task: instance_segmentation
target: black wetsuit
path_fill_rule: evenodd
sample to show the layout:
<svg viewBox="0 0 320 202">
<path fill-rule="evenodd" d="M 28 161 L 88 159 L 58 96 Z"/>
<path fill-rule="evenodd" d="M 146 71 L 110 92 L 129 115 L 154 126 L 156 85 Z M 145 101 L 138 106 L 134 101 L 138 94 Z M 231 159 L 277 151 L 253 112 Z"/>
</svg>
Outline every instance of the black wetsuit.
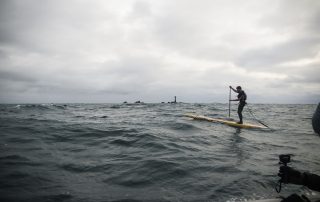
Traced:
<svg viewBox="0 0 320 202">
<path fill-rule="evenodd" d="M 246 94 L 243 90 L 241 90 L 238 95 L 239 96 L 237 96 L 239 100 L 238 111 L 237 110 L 240 121 L 239 121 L 242 125 L 243 121 L 242 112 L 244 107 L 246 104 L 247 95 Z"/>
</svg>

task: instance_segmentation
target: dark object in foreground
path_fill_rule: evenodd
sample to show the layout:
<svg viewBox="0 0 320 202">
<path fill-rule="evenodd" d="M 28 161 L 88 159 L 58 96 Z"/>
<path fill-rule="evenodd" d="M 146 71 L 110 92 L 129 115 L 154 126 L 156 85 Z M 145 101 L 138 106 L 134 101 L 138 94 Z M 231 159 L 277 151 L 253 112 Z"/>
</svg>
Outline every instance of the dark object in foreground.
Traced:
<svg viewBox="0 0 320 202">
<path fill-rule="evenodd" d="M 320 136 L 320 103 L 319 103 L 315 112 L 312 118 L 312 125 L 315 133 L 319 134 Z"/>
<path fill-rule="evenodd" d="M 306 172 L 302 173 L 299 171 L 292 168 L 287 165 L 291 160 L 291 155 L 286 154 L 284 155 L 279 155 L 279 164 L 281 165 L 279 171 L 278 175 L 280 178 L 276 187 L 276 190 L 279 194 L 281 191 L 282 183 L 289 184 L 303 185 L 311 189 L 316 191 L 320 191 L 320 176 Z M 306 196 L 302 195 L 303 196 L 298 196 L 297 194 L 293 194 L 288 197 L 282 200 L 282 202 L 306 202 L 310 201 Z"/>
</svg>

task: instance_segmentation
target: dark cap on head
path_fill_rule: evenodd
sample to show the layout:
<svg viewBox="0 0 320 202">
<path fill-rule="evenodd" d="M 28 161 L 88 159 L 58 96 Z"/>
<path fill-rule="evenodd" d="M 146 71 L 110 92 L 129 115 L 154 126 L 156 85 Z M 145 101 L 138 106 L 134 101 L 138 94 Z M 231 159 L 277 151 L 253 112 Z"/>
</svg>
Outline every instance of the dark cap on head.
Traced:
<svg viewBox="0 0 320 202">
<path fill-rule="evenodd" d="M 241 86 L 237 86 L 236 89 L 242 89 Z"/>
</svg>

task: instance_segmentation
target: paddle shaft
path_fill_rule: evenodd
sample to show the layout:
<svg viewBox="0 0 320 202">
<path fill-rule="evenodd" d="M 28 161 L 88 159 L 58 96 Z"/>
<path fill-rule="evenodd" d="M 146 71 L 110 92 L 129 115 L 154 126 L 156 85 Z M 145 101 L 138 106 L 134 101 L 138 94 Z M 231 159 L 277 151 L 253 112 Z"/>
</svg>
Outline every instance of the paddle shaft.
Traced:
<svg viewBox="0 0 320 202">
<path fill-rule="evenodd" d="M 229 88 L 229 119 L 230 117 L 230 113 L 231 103 L 230 99 L 231 101 L 231 88 Z"/>
</svg>

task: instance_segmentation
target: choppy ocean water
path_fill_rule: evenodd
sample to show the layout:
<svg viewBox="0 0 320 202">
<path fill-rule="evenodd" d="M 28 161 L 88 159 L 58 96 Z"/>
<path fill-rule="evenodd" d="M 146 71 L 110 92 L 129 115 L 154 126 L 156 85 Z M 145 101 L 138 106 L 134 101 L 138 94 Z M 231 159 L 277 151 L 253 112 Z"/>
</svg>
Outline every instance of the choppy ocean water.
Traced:
<svg viewBox="0 0 320 202">
<path fill-rule="evenodd" d="M 311 125 L 311 117 L 317 105 L 269 105 L 257 104 L 249 105 L 255 116 L 271 127 L 272 130 L 239 129 L 221 124 L 192 120 L 183 116 L 183 114 L 192 112 L 213 117 L 228 117 L 228 104 L 178 104 L 52 104 L 0 105 L 0 201 L 81 201 L 86 202 L 119 201 L 244 201 L 256 199 L 273 198 L 279 196 L 274 189 L 278 179 L 277 174 L 279 168 L 278 161 L 278 154 L 293 154 L 291 166 L 301 170 L 320 174 L 320 137 L 314 134 Z M 300 186 L 284 185 L 281 195 L 286 196 L 292 193 L 308 192 Z M 244 112 L 245 122 L 257 123 L 245 108 Z M 233 105 L 232 115 L 237 120 L 236 105 Z"/>
</svg>

